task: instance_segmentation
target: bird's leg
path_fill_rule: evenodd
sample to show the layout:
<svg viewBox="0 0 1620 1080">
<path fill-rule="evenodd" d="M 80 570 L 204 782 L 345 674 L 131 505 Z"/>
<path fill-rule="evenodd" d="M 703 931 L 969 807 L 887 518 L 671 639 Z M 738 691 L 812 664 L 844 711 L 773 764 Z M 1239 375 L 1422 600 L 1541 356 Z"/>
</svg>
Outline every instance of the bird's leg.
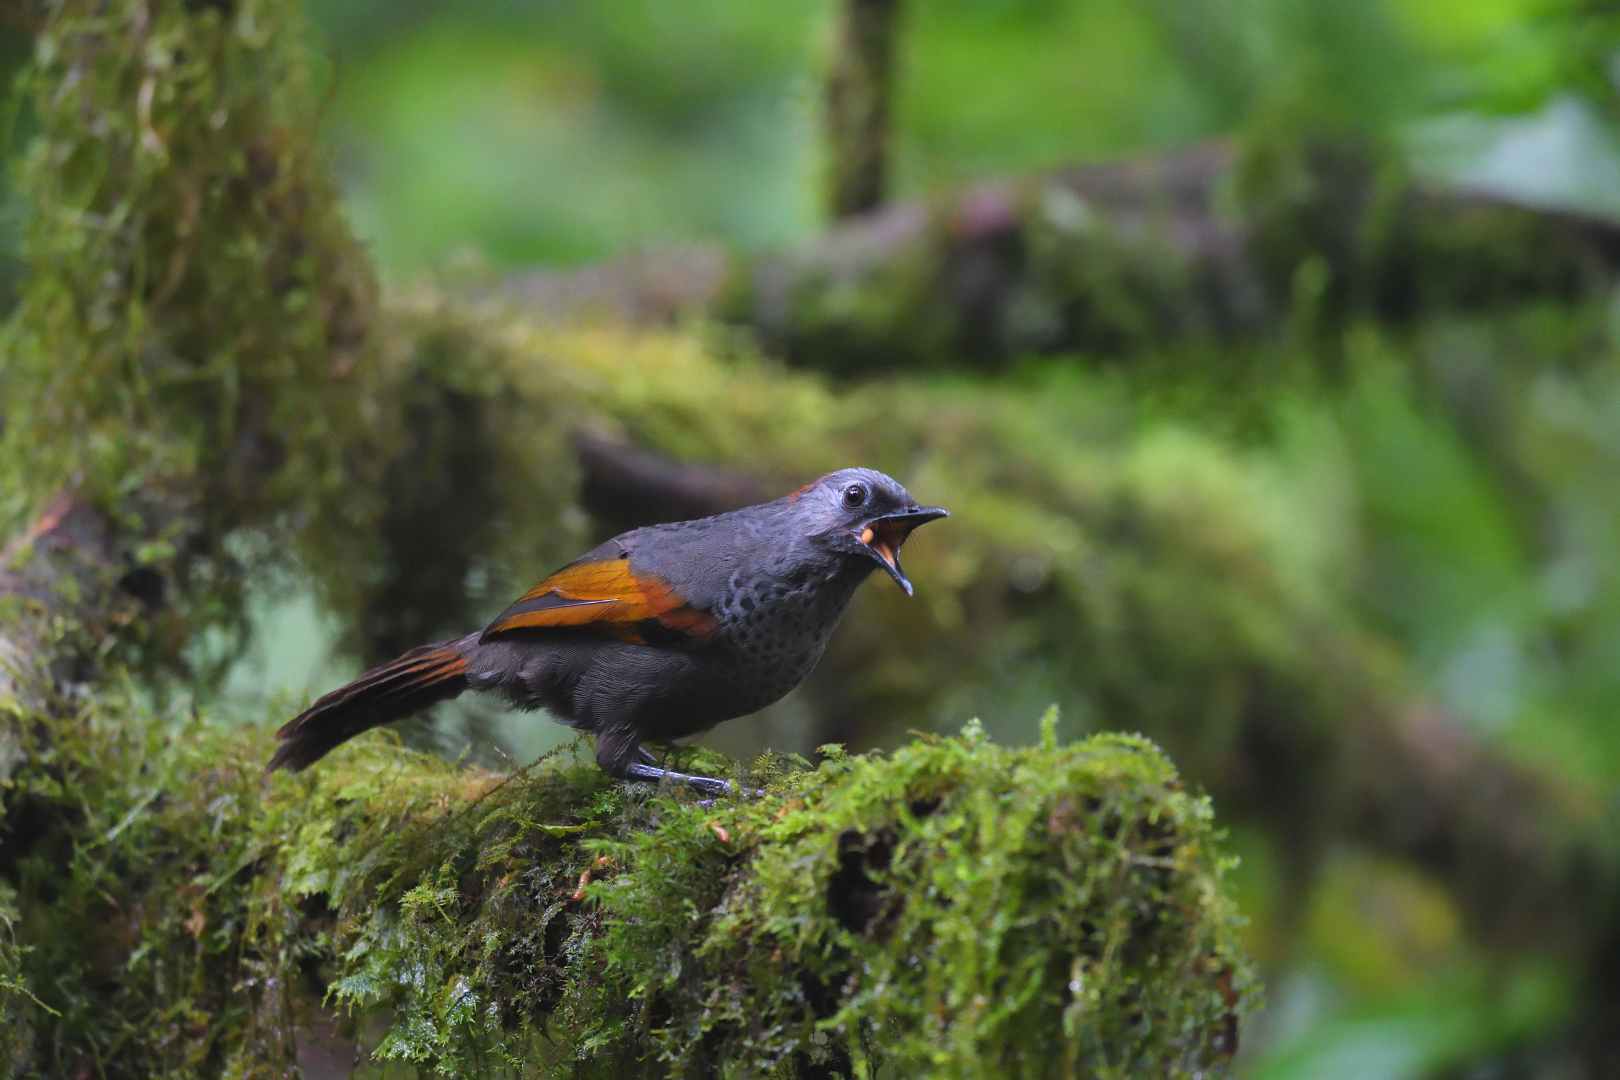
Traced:
<svg viewBox="0 0 1620 1080">
<path fill-rule="evenodd" d="M 624 730 L 612 730 L 598 734 L 597 761 L 610 774 L 624 779 L 656 783 L 667 781 L 689 785 L 710 797 L 734 793 L 735 789 L 728 781 L 683 773 L 661 767 L 657 758 L 636 740 L 633 732 Z"/>
<path fill-rule="evenodd" d="M 678 783 L 685 783 L 710 796 L 732 794 L 735 789 L 729 781 L 679 772 L 662 768 L 642 760 L 628 763 L 624 766 L 622 775 L 626 779 L 660 783 L 666 780 Z"/>
</svg>

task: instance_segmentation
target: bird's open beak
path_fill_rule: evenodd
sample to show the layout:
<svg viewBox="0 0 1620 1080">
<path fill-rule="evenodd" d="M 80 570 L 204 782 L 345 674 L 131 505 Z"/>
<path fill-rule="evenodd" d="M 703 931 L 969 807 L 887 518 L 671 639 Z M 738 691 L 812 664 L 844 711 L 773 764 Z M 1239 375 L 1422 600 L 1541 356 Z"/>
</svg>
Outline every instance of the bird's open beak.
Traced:
<svg viewBox="0 0 1620 1080">
<path fill-rule="evenodd" d="M 913 594 L 913 586 L 902 570 L 899 561 L 899 549 L 914 529 L 931 521 L 950 516 L 946 508 L 937 507 L 921 507 L 881 516 L 870 521 L 860 530 L 859 537 L 869 554 L 879 562 L 908 596 Z"/>
</svg>

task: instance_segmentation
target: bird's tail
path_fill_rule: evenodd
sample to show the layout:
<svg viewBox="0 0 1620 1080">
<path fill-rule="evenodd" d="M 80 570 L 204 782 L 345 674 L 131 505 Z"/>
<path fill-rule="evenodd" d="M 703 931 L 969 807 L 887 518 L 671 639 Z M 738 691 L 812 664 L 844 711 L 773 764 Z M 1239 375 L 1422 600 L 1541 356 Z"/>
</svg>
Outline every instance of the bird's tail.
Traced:
<svg viewBox="0 0 1620 1080">
<path fill-rule="evenodd" d="M 460 648 L 465 638 L 414 648 L 397 658 L 369 670 L 350 683 L 324 695 L 276 732 L 281 742 L 266 771 L 285 767 L 296 772 L 309 766 L 343 742 L 374 727 L 393 722 L 437 702 L 455 697 L 467 689 L 467 661 Z"/>
</svg>

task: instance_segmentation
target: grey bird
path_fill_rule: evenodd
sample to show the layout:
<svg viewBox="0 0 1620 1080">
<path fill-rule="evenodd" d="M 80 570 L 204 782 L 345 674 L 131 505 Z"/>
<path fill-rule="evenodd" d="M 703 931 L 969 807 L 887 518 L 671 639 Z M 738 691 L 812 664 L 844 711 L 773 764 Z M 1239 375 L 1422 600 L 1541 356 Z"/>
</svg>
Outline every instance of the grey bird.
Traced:
<svg viewBox="0 0 1620 1080">
<path fill-rule="evenodd" d="M 305 769 L 341 743 L 373 727 L 394 721 L 468 690 L 497 692 L 520 709 L 544 708 L 564 724 L 595 734 L 597 763 L 609 774 L 626 779 L 685 782 L 711 794 L 729 790 L 726 781 L 663 770 L 641 744 L 679 739 L 767 706 L 799 684 L 817 664 L 855 589 L 879 567 L 910 596 L 914 588 L 899 563 L 899 550 L 915 527 L 949 515 L 943 507 L 919 505 L 891 476 L 868 468 L 850 468 L 831 473 L 779 499 L 700 519 L 634 529 L 614 537 L 542 580 L 481 630 L 454 639 L 415 648 L 323 696 L 278 731 L 281 743 L 267 768 Z"/>
</svg>

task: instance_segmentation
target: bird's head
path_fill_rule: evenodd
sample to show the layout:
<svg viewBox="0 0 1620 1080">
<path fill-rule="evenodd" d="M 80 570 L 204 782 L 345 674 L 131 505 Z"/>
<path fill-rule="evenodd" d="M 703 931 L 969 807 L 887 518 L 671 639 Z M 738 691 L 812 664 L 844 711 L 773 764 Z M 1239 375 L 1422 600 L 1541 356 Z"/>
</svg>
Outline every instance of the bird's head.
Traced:
<svg viewBox="0 0 1620 1080">
<path fill-rule="evenodd" d="M 915 527 L 950 515 L 942 506 L 920 506 L 899 482 L 879 471 L 865 468 L 846 468 L 822 477 L 787 497 L 795 514 L 806 521 L 813 544 L 850 559 L 870 560 L 882 567 L 909 596 L 914 588 L 900 566 L 899 550 Z"/>
</svg>

